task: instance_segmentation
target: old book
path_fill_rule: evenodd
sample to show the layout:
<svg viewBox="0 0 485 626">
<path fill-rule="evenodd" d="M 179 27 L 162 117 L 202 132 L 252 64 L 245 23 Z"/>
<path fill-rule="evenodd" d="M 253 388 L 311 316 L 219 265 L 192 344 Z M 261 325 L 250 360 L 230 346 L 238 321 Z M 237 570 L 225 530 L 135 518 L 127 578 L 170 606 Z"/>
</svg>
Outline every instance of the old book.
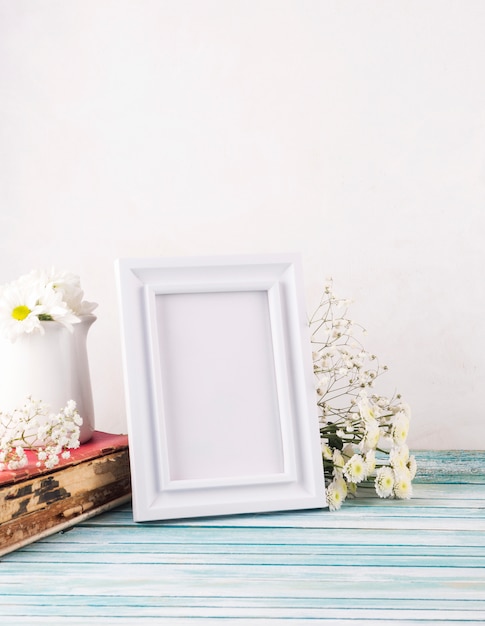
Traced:
<svg viewBox="0 0 485 626">
<path fill-rule="evenodd" d="M 58 466 L 50 470 L 37 467 L 35 455 L 28 451 L 29 465 L 19 470 L 0 470 L 0 556 L 31 542 L 68 528 L 82 521 L 128 501 L 131 496 L 131 487 L 127 436 L 111 434 L 96 431 L 90 441 L 71 451 L 70 458 L 61 460 Z"/>
</svg>

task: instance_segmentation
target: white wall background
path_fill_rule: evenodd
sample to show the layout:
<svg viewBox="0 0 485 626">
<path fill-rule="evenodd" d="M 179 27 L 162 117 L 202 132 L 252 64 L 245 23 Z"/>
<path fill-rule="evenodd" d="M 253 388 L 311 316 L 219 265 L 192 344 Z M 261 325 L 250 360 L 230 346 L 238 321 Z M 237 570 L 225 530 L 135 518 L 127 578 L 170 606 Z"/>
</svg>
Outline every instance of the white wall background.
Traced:
<svg viewBox="0 0 485 626">
<path fill-rule="evenodd" d="M 485 423 L 482 396 L 485 367 L 484 332 L 485 136 L 485 3 L 478 0 L 177 0 L 0 0 L 0 283 L 9 281 L 33 268 L 55 266 L 80 274 L 87 299 L 99 302 L 98 317 L 88 341 L 98 429 L 126 432 L 119 322 L 113 264 L 116 257 L 300 251 L 303 256 L 309 310 L 315 304 L 324 278 L 333 276 L 337 292 L 356 301 L 350 314 L 370 331 L 365 344 L 390 366 L 382 387 L 398 388 L 413 408 L 413 419 L 409 442 L 415 448 L 485 448 Z"/>
</svg>

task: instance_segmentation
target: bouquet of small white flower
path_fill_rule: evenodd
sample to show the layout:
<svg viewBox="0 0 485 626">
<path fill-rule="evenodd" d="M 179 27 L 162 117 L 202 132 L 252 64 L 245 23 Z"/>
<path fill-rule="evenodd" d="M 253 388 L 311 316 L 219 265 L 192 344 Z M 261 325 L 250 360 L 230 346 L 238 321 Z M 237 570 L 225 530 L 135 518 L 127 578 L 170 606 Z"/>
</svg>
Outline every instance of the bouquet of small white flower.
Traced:
<svg viewBox="0 0 485 626">
<path fill-rule="evenodd" d="M 51 469 L 59 463 L 59 457 L 69 458 L 71 449 L 79 447 L 79 437 L 82 420 L 77 411 L 75 402 L 71 401 L 58 413 L 51 413 L 48 406 L 44 403 L 28 397 L 23 406 L 10 413 L 0 412 L 0 471 L 6 469 L 18 469 L 27 466 L 28 460 L 25 449 L 34 449 L 38 460 L 37 465 Z M 38 441 L 43 441 L 41 446 L 33 445 Z"/>
<path fill-rule="evenodd" d="M 41 321 L 52 321 L 57 322 L 72 330 L 72 325 L 80 321 L 80 316 L 92 313 L 98 304 L 84 301 L 79 277 L 71 273 L 52 269 L 50 271 L 36 270 L 22 276 L 15 281 L 0 287 L 0 331 L 13 342 L 20 335 L 24 333 L 44 333 Z"/>
<path fill-rule="evenodd" d="M 325 286 L 322 298 L 310 321 L 314 371 L 319 413 L 322 453 L 328 503 L 330 510 L 338 510 L 348 494 L 356 494 L 358 484 L 373 480 L 376 492 L 381 497 L 411 498 L 412 492 L 412 481 L 416 473 L 416 462 L 406 443 L 409 428 L 410 410 L 398 394 L 391 398 L 379 395 L 372 391 L 379 376 L 389 368 L 380 366 L 376 356 L 367 352 L 355 336 L 355 329 L 364 330 L 346 316 L 350 300 L 336 298 L 331 279 Z"/>
</svg>

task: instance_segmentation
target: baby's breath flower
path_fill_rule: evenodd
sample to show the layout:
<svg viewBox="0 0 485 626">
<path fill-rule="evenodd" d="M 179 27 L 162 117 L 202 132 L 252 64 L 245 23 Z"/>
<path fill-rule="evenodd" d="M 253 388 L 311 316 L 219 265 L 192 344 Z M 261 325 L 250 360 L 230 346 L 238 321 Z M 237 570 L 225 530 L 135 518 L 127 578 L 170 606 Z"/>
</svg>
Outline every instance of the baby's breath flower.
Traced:
<svg viewBox="0 0 485 626">
<path fill-rule="evenodd" d="M 25 466 L 29 462 L 24 450 L 30 448 L 36 451 L 37 459 L 37 465 L 50 469 L 59 463 L 59 454 L 63 458 L 68 458 L 70 448 L 75 448 L 79 446 L 80 427 L 82 420 L 77 411 L 75 401 L 69 401 L 64 409 L 57 414 L 51 413 L 48 406 L 44 403 L 28 397 L 21 409 L 15 409 L 12 413 L 0 412 L 0 469 L 18 469 Z"/>
<path fill-rule="evenodd" d="M 317 393 L 319 396 L 323 396 L 326 392 L 328 388 L 328 383 L 329 381 L 327 376 L 322 376 L 319 380 L 316 389 Z"/>
<path fill-rule="evenodd" d="M 52 454 L 50 455 L 49 455 L 45 463 L 45 467 L 48 469 L 52 469 L 54 467 L 59 463 L 59 459 L 57 455 L 53 454 Z"/>
</svg>

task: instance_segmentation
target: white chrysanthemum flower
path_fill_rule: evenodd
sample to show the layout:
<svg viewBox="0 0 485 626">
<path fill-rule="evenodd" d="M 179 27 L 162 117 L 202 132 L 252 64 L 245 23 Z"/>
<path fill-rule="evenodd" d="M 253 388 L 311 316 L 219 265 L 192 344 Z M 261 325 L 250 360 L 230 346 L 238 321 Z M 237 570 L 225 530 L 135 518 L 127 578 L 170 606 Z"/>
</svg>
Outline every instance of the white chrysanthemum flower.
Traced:
<svg viewBox="0 0 485 626">
<path fill-rule="evenodd" d="M 327 441 L 321 441 L 321 445 L 322 455 L 325 460 L 331 461 L 333 458 L 333 454 L 332 450 Z"/>
<path fill-rule="evenodd" d="M 342 454 L 339 449 L 334 449 L 333 454 L 333 467 L 334 465 L 333 473 L 335 477 L 341 477 L 342 475 L 345 464 L 345 460 Z"/>
<path fill-rule="evenodd" d="M 348 495 L 354 496 L 354 498 L 357 494 L 357 484 L 355 483 L 348 483 L 347 485 Z"/>
<path fill-rule="evenodd" d="M 98 304 L 83 301 L 84 292 L 81 288 L 79 277 L 71 272 L 63 271 L 58 271 L 55 267 L 48 270 L 35 270 L 29 274 L 30 278 L 46 288 L 51 290 L 58 294 L 65 305 L 69 309 L 77 316 L 91 313 Z"/>
<path fill-rule="evenodd" d="M 392 438 L 397 445 L 403 444 L 406 440 L 408 435 L 409 429 L 409 418 L 404 411 L 401 411 L 395 415 L 393 419 L 393 423 L 391 433 Z"/>
<path fill-rule="evenodd" d="M 72 325 L 78 323 L 80 319 L 67 305 L 62 298 L 62 294 L 57 292 L 50 287 L 46 287 L 41 293 L 38 300 L 41 311 L 40 315 L 40 319 L 58 322 L 67 328 L 72 332 Z"/>
<path fill-rule="evenodd" d="M 371 449 L 366 453 L 364 458 L 367 470 L 367 476 L 368 476 L 375 470 L 376 464 L 375 450 Z"/>
<path fill-rule="evenodd" d="M 409 447 L 405 444 L 400 445 L 400 446 L 392 448 L 389 453 L 389 461 L 391 466 L 396 473 L 407 470 L 407 464 L 409 460 Z"/>
<path fill-rule="evenodd" d="M 379 424 L 377 420 L 373 418 L 369 418 L 365 420 L 365 433 L 363 438 L 360 444 L 360 449 L 364 452 L 371 450 L 376 449 L 379 442 L 381 436 Z"/>
<path fill-rule="evenodd" d="M 41 321 L 57 321 L 72 330 L 72 324 L 80 321 L 79 316 L 91 313 L 98 304 L 83 301 L 83 292 L 80 286 L 79 278 L 73 274 L 64 272 L 36 270 L 20 277 L 16 281 L 0 287 L 0 326 L 4 333 L 9 339 L 14 340 L 23 333 L 44 332 Z"/>
<path fill-rule="evenodd" d="M 338 510 L 341 506 L 347 495 L 347 486 L 345 482 L 342 478 L 335 478 L 326 489 L 326 495 L 327 503 L 329 507 L 330 511 Z"/>
<path fill-rule="evenodd" d="M 417 471 L 417 464 L 415 456 L 410 456 L 407 463 L 407 468 L 409 472 L 410 476 L 411 481 L 415 478 Z"/>
<path fill-rule="evenodd" d="M 382 498 L 386 498 L 390 497 L 393 493 L 394 484 L 395 480 L 394 475 L 392 468 L 386 466 L 378 469 L 376 473 L 375 484 L 375 489 L 378 496 Z"/>
<path fill-rule="evenodd" d="M 360 393 L 359 398 L 358 406 L 360 415 L 364 421 L 371 420 L 376 420 L 380 415 L 380 411 L 379 407 L 370 400 L 364 391 Z"/>
<path fill-rule="evenodd" d="M 37 303 L 41 292 L 37 286 L 28 284 L 23 287 L 15 284 L 11 284 L 3 287 L 0 302 L 0 326 L 6 337 L 13 341 L 20 335 L 24 333 L 43 332 L 42 326 L 38 317 L 42 312 L 42 307 Z"/>
<path fill-rule="evenodd" d="M 411 498 L 412 494 L 412 485 L 410 476 L 409 471 L 404 472 L 400 472 L 395 478 L 394 487 L 394 495 L 399 499 L 407 499 Z"/>
<path fill-rule="evenodd" d="M 344 475 L 347 480 L 351 483 L 359 483 L 367 477 L 367 467 L 365 462 L 362 456 L 358 454 L 354 454 L 347 462 L 344 467 Z"/>
</svg>

